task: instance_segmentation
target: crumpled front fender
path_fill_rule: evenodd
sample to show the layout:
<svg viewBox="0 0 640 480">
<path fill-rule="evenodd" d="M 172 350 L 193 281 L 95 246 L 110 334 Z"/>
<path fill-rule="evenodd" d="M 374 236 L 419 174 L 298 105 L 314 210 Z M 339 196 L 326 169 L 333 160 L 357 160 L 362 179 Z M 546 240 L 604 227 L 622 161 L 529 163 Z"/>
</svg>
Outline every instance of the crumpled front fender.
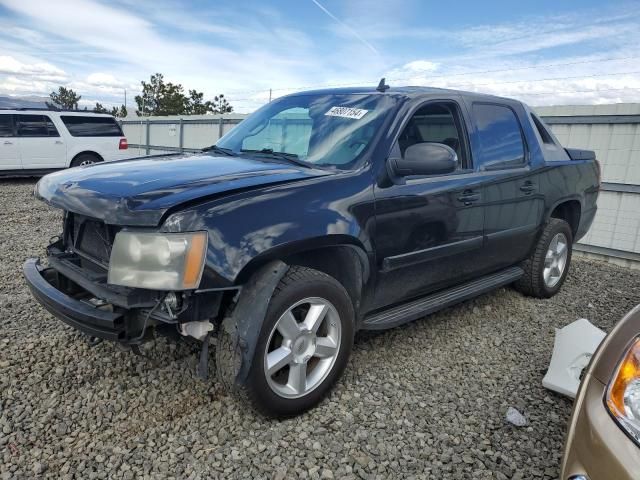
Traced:
<svg viewBox="0 0 640 480">
<path fill-rule="evenodd" d="M 225 334 L 230 336 L 232 350 L 234 370 L 233 375 L 234 381 L 233 387 L 242 387 L 246 381 L 251 367 L 256 347 L 270 300 L 278 284 L 289 268 L 283 261 L 275 260 L 258 269 L 245 285 L 243 286 L 235 306 L 229 316 L 224 319 L 221 326 Z"/>
</svg>

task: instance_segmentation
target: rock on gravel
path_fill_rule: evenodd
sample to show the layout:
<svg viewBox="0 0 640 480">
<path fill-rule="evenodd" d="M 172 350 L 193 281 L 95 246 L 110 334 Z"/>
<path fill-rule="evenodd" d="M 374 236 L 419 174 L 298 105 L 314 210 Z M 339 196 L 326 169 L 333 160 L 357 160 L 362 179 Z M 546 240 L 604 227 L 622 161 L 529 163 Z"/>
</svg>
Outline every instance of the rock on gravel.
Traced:
<svg viewBox="0 0 640 480">
<path fill-rule="evenodd" d="M 517 427 L 523 427 L 527 425 L 527 421 L 525 416 L 516 409 L 512 407 L 508 407 L 506 414 L 506 421 L 513 425 Z"/>
<path fill-rule="evenodd" d="M 347 372 L 329 397 L 316 410 L 287 421 L 267 421 L 223 394 L 215 379 L 203 384 L 194 374 L 196 359 L 187 347 L 160 340 L 144 347 L 146 357 L 137 357 L 106 342 L 91 349 L 83 337 L 44 311 L 31 297 L 19 271 L 25 258 L 42 254 L 49 238 L 60 230 L 61 215 L 32 198 L 34 181 L 12 180 L 0 182 L 0 204 L 3 210 L 0 232 L 0 409 L 0 478 L 264 478 L 415 478 L 454 479 L 557 478 L 564 434 L 571 407 L 569 400 L 545 390 L 541 384 L 553 347 L 554 331 L 583 316 L 607 331 L 640 300 L 640 273 L 632 270 L 575 258 L 568 281 L 559 295 L 550 300 L 527 299 L 511 289 L 502 289 L 390 332 L 359 334 Z M 511 406 L 526 414 L 528 426 L 516 429 L 504 421 L 505 410 Z"/>
</svg>

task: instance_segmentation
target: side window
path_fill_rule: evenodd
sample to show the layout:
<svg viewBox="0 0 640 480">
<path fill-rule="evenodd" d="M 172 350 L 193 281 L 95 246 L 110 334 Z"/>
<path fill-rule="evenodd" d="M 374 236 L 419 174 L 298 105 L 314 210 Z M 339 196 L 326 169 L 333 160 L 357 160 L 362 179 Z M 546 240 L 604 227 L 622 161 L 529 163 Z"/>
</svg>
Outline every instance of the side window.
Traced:
<svg viewBox="0 0 640 480">
<path fill-rule="evenodd" d="M 269 122 L 256 128 L 252 135 L 245 137 L 242 142 L 242 150 L 251 150 L 269 148 L 275 152 L 279 152 L 295 154 L 302 158 L 308 155 L 312 126 L 312 122 L 308 108 L 297 107 L 284 110 L 270 118 Z"/>
<path fill-rule="evenodd" d="M 71 135 L 75 137 L 119 137 L 124 135 L 117 121 L 112 117 L 87 116 L 69 115 L 62 115 L 61 119 L 64 124 Z"/>
<path fill-rule="evenodd" d="M 60 136 L 52 120 L 47 116 L 43 116 L 46 126 L 48 134 L 48 136 L 53 137 L 58 137 Z"/>
<path fill-rule="evenodd" d="M 491 104 L 473 103 L 473 112 L 478 132 L 480 150 L 475 157 L 479 165 L 484 169 L 516 168 L 524 165 L 525 159 L 525 149 L 520 124 L 514 112 L 509 107 Z"/>
<path fill-rule="evenodd" d="M 15 136 L 13 128 L 13 114 L 0 114 L 0 137 L 13 137 Z"/>
<path fill-rule="evenodd" d="M 19 137 L 45 137 L 49 136 L 47 125 L 45 122 L 45 117 L 42 115 L 33 115 L 22 114 L 16 115 L 17 125 L 17 132 Z"/>
<path fill-rule="evenodd" d="M 440 103 L 430 103 L 418 109 L 408 122 L 398 139 L 398 144 L 403 155 L 407 148 L 412 145 L 425 142 L 440 143 L 448 146 L 456 152 L 461 168 L 468 168 L 470 164 L 466 156 L 465 142 L 460 115 L 455 104 L 447 102 Z"/>
</svg>

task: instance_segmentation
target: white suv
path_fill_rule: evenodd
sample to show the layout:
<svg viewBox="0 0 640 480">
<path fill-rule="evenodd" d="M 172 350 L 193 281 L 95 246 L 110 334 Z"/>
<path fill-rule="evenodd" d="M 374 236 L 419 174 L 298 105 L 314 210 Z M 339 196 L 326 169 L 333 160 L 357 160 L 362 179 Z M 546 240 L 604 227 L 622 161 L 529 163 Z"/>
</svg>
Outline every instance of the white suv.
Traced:
<svg viewBox="0 0 640 480">
<path fill-rule="evenodd" d="M 133 155 L 127 155 L 127 141 L 117 121 L 110 115 L 85 112 L 27 109 L 0 110 L 0 175 L 25 175 L 46 173 L 51 170 L 127 158 Z"/>
</svg>

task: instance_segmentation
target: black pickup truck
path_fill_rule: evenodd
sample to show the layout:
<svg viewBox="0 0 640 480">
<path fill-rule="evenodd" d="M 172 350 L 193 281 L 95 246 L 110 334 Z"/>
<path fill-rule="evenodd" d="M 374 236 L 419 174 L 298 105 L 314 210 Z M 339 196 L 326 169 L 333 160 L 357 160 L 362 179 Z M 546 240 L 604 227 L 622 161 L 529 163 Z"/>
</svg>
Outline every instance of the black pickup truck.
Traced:
<svg viewBox="0 0 640 480">
<path fill-rule="evenodd" d="M 600 182 L 599 165 L 592 151 L 564 149 L 542 121 L 522 102 L 493 96 L 431 88 L 390 88 L 382 82 L 377 88 L 332 89 L 293 94 L 266 104 L 201 154 L 159 156 L 79 167 L 42 177 L 34 195 L 65 213 L 61 232 L 47 248 L 47 267 L 34 258 L 26 261 L 23 272 L 35 298 L 57 317 L 91 337 L 128 344 L 134 350 L 157 333 L 193 341 L 200 350 L 199 374 L 206 376 L 211 337 L 215 335 L 217 380 L 266 415 L 293 416 L 318 403 L 346 367 L 356 330 L 388 329 L 509 283 L 528 296 L 550 297 L 560 290 L 568 271 L 573 244 L 586 233 L 595 215 Z"/>
</svg>

